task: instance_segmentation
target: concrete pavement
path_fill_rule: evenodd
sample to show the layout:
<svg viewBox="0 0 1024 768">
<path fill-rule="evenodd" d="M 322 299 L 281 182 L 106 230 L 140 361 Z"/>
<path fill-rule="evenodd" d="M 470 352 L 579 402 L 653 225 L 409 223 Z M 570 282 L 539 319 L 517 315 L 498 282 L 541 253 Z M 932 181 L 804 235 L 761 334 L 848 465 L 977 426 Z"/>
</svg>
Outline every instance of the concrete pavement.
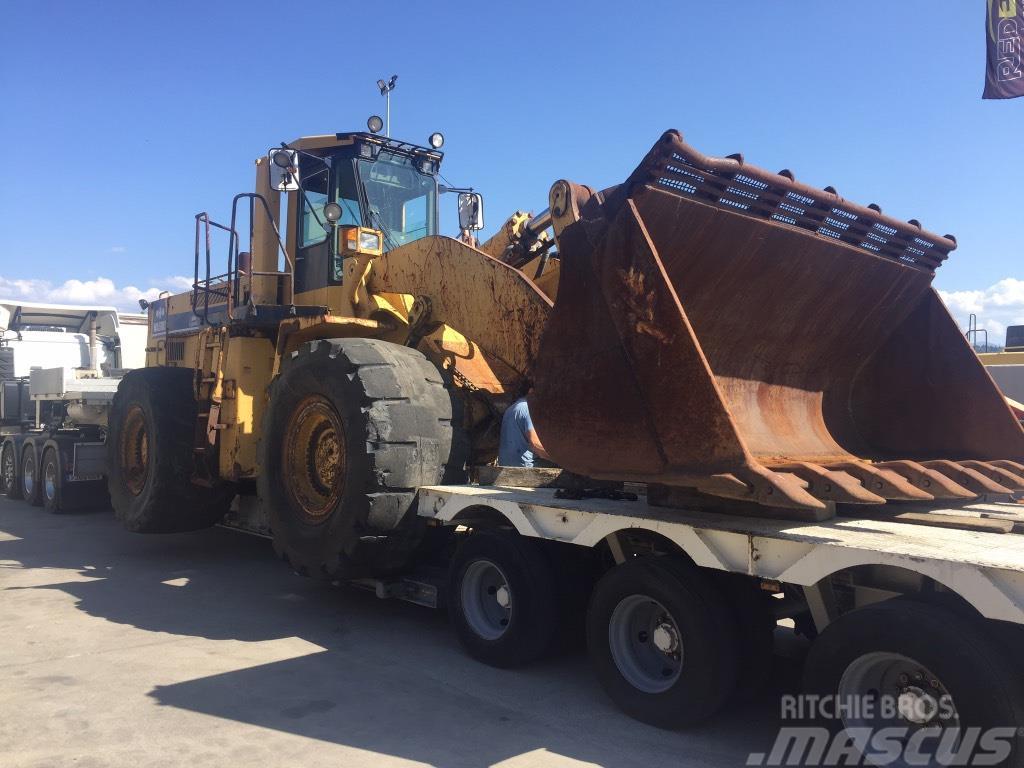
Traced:
<svg viewBox="0 0 1024 768">
<path fill-rule="evenodd" d="M 349 768 L 420 765 L 517 768 L 582 766 L 743 766 L 749 753 L 770 748 L 776 727 L 777 694 L 730 710 L 707 725 L 682 733 L 663 732 L 630 720 L 612 706 L 591 677 L 583 650 L 515 671 L 490 669 L 462 654 L 443 616 L 434 611 L 298 577 L 275 559 L 268 541 L 221 529 L 179 535 L 149 536 L 124 533 L 108 511 L 56 516 L 0 496 L 0 767 L 50 766 L 193 766 L 328 766 Z"/>
</svg>

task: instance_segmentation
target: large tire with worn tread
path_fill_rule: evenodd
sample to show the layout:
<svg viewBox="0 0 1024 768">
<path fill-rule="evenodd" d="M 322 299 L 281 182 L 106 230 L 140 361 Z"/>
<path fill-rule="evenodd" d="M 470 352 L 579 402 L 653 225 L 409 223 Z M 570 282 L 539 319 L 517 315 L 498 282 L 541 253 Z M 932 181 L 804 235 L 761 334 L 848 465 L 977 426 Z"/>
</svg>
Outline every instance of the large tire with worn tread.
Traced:
<svg viewBox="0 0 1024 768">
<path fill-rule="evenodd" d="M 868 726 L 876 730 L 886 728 L 959 728 L 961 732 L 980 728 L 981 741 L 974 744 L 981 751 L 952 764 L 1015 766 L 1024 765 L 1024 681 L 1019 673 L 1019 649 L 1003 646 L 999 624 L 968 613 L 902 596 L 854 610 L 830 623 L 812 645 L 804 666 L 804 688 L 807 693 L 843 701 L 859 700 L 861 707 L 847 710 L 855 718 L 859 712 L 883 712 L 886 708 L 873 700 L 882 695 L 895 702 L 909 695 L 911 701 L 951 701 L 952 705 L 922 710 L 933 717 L 930 721 L 914 723 L 898 715 L 851 722 L 836 717 L 822 722 L 835 731 Z M 1000 749 L 1007 751 L 1002 760 L 993 759 Z M 939 740 L 937 735 L 924 743 L 933 747 Z M 872 764 L 869 756 L 858 764 Z M 938 765 L 934 759 L 920 765 Z M 955 710 L 956 721 L 948 716 Z"/>
<path fill-rule="evenodd" d="M 592 594 L 587 620 L 588 649 L 595 675 L 612 700 L 630 716 L 659 728 L 687 728 L 717 712 L 736 688 L 739 662 L 738 628 L 725 593 L 697 567 L 669 556 L 636 558 L 613 568 L 600 579 Z"/>
<path fill-rule="evenodd" d="M 275 550 L 299 572 L 312 576 L 351 576 L 379 573 L 403 567 L 422 537 L 425 521 L 417 517 L 414 505 L 417 487 L 437 484 L 458 474 L 460 469 L 452 466 L 452 399 L 437 368 L 417 350 L 374 339 L 333 339 L 308 342 L 292 353 L 271 386 L 260 449 L 261 467 L 258 490 L 263 507 L 269 512 Z"/>
<path fill-rule="evenodd" d="M 121 381 L 111 407 L 107 440 L 108 464 L 108 487 L 115 514 L 127 530 L 146 533 L 171 533 L 207 528 L 222 520 L 234 496 L 233 488 L 224 482 L 210 486 L 195 484 L 194 432 L 198 410 L 192 391 L 193 369 L 162 367 L 130 371 Z"/>
</svg>

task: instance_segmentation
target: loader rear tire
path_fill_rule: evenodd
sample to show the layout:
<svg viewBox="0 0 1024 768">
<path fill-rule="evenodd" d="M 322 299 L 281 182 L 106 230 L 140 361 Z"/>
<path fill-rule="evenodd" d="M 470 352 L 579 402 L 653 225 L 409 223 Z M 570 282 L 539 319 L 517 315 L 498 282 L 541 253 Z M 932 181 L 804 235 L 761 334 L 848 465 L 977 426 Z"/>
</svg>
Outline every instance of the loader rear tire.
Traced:
<svg viewBox="0 0 1024 768">
<path fill-rule="evenodd" d="M 403 567 L 422 538 L 425 521 L 417 517 L 414 505 L 418 486 L 437 484 L 452 473 L 452 402 L 438 369 L 417 350 L 374 339 L 333 339 L 308 342 L 293 353 L 271 386 L 260 449 L 262 471 L 257 484 L 262 506 L 269 511 L 275 549 L 300 574 L 326 577 L 377 574 Z"/>
<path fill-rule="evenodd" d="M 199 485 L 194 482 L 195 466 L 193 443 L 198 408 L 192 391 L 193 369 L 161 367 L 133 370 L 121 380 L 110 410 L 107 441 L 108 487 L 115 514 L 128 531 L 147 533 L 173 533 L 207 528 L 222 520 L 235 494 L 230 484 Z"/>
<path fill-rule="evenodd" d="M 612 700 L 630 716 L 656 727 L 673 729 L 693 725 L 717 712 L 736 688 L 739 660 L 737 626 L 724 592 L 694 566 L 668 557 L 647 557 L 620 564 L 606 573 L 594 588 L 587 619 L 588 648 L 595 675 Z"/>
</svg>

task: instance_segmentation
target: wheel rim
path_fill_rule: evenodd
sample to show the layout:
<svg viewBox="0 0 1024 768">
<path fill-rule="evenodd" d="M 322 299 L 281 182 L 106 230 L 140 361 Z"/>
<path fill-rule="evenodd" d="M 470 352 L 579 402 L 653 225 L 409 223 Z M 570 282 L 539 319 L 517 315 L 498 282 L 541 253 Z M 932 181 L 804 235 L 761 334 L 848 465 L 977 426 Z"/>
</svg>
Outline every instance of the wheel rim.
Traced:
<svg viewBox="0 0 1024 768">
<path fill-rule="evenodd" d="M 498 566 L 489 560 L 480 559 L 472 562 L 468 565 L 463 576 L 460 593 L 463 614 L 468 625 L 473 632 L 485 640 L 496 640 L 504 634 L 510 625 L 513 612 L 513 595 L 506 576 Z"/>
<path fill-rule="evenodd" d="M 618 603 L 609 621 L 608 636 L 611 655 L 620 673 L 629 684 L 642 692 L 654 694 L 669 690 L 680 677 L 684 657 L 682 637 L 674 618 L 662 604 L 648 596 L 636 594 L 626 597 Z"/>
<path fill-rule="evenodd" d="M 845 670 L 839 682 L 838 693 L 840 702 L 852 702 L 859 705 L 843 709 L 842 721 L 845 728 L 870 728 L 873 732 L 885 728 L 906 728 L 907 741 L 920 729 L 937 727 L 953 729 L 960 729 L 960 719 L 953 700 L 943 682 L 926 667 L 912 658 L 892 652 L 874 652 L 858 657 Z M 896 706 L 881 706 L 885 696 Z M 893 762 L 888 763 L 894 766 L 908 765 L 900 760 Z"/>
<path fill-rule="evenodd" d="M 16 474 L 15 471 L 14 452 L 8 447 L 3 449 L 0 459 L 2 474 L 3 487 L 6 492 L 14 488 Z"/>
<path fill-rule="evenodd" d="M 341 421 L 333 405 L 325 397 L 314 395 L 303 400 L 292 414 L 287 428 L 283 456 L 283 474 L 284 482 L 295 507 L 307 523 L 321 524 L 331 516 L 343 492 L 346 457 Z"/>
<path fill-rule="evenodd" d="M 23 487 L 26 498 L 31 499 L 35 488 L 35 460 L 30 448 L 24 459 L 22 475 L 23 477 Z"/>
<path fill-rule="evenodd" d="M 43 488 L 47 499 L 52 501 L 56 498 L 57 478 L 57 474 L 55 462 L 51 461 L 47 461 L 44 468 Z"/>
<path fill-rule="evenodd" d="M 145 487 L 149 464 L 149 437 L 144 410 L 139 405 L 133 405 L 128 408 L 121 434 L 119 450 L 122 469 L 127 490 L 134 495 L 139 495 Z"/>
</svg>

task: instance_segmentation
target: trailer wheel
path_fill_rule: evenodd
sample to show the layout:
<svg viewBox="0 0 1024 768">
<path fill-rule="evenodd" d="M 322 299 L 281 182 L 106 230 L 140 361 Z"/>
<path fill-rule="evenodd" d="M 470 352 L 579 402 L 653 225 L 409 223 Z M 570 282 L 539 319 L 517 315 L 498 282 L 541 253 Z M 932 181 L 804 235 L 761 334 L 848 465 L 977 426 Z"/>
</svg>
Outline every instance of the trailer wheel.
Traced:
<svg viewBox="0 0 1024 768">
<path fill-rule="evenodd" d="M 847 716 L 826 721 L 835 730 L 861 728 L 898 728 L 904 733 L 903 744 L 923 729 L 948 730 L 951 738 L 978 727 L 982 738 L 975 743 L 977 762 L 965 755 L 958 765 L 1017 765 L 1024 750 L 1024 697 L 1015 659 L 996 641 L 994 632 L 979 618 L 903 597 L 848 612 L 829 625 L 812 645 L 804 669 L 805 690 L 858 705 L 845 707 L 840 713 Z M 925 755 L 929 762 L 910 761 L 922 765 L 939 765 L 937 755 Z M 886 763 L 897 766 L 909 763 L 885 754 Z M 924 743 L 934 749 L 940 740 L 937 734 Z M 997 760 L 992 758 L 1001 748 L 1007 752 Z M 871 763 L 871 753 L 865 753 L 866 763 Z"/>
<path fill-rule="evenodd" d="M 33 444 L 27 443 L 23 449 L 21 467 L 21 481 L 22 497 L 33 506 L 39 506 L 43 505 L 40 471 L 38 458 Z"/>
<path fill-rule="evenodd" d="M 22 499 L 22 493 L 16 447 L 13 441 L 7 441 L 0 448 L 0 490 L 11 499 Z"/>
<path fill-rule="evenodd" d="M 596 677 L 613 701 L 630 716 L 660 728 L 682 728 L 696 723 L 715 713 L 733 692 L 737 681 L 738 658 L 737 629 L 724 594 L 694 567 L 667 557 L 645 557 L 616 566 L 605 574 L 594 589 L 587 618 L 588 649 Z"/>
<path fill-rule="evenodd" d="M 222 519 L 234 496 L 233 487 L 219 482 L 211 487 L 194 483 L 195 461 L 192 448 L 198 409 L 192 391 L 193 370 L 184 368 L 148 368 L 131 371 L 120 382 L 109 413 L 107 438 L 108 488 L 115 513 L 127 530 L 148 533 L 180 532 L 210 527 Z"/>
<path fill-rule="evenodd" d="M 426 522 L 415 515 L 416 488 L 441 482 L 452 452 L 452 402 L 436 367 L 416 350 L 376 339 L 313 340 L 294 351 L 271 386 L 260 449 L 262 471 L 257 483 L 261 502 L 269 513 L 276 551 L 297 571 L 311 576 L 351 576 L 382 573 L 403 566 L 421 539 Z"/>
<path fill-rule="evenodd" d="M 559 625 L 557 591 L 551 566 L 536 542 L 517 534 L 498 531 L 477 531 L 466 537 L 459 546 L 450 564 L 447 597 L 449 615 L 461 645 L 473 658 L 495 667 L 510 668 L 524 665 L 542 656 L 550 648 Z"/>
<path fill-rule="evenodd" d="M 51 447 L 44 450 L 41 475 L 41 489 L 44 509 L 52 513 L 58 513 L 62 511 L 63 479 L 62 469 L 58 452 Z"/>
</svg>

